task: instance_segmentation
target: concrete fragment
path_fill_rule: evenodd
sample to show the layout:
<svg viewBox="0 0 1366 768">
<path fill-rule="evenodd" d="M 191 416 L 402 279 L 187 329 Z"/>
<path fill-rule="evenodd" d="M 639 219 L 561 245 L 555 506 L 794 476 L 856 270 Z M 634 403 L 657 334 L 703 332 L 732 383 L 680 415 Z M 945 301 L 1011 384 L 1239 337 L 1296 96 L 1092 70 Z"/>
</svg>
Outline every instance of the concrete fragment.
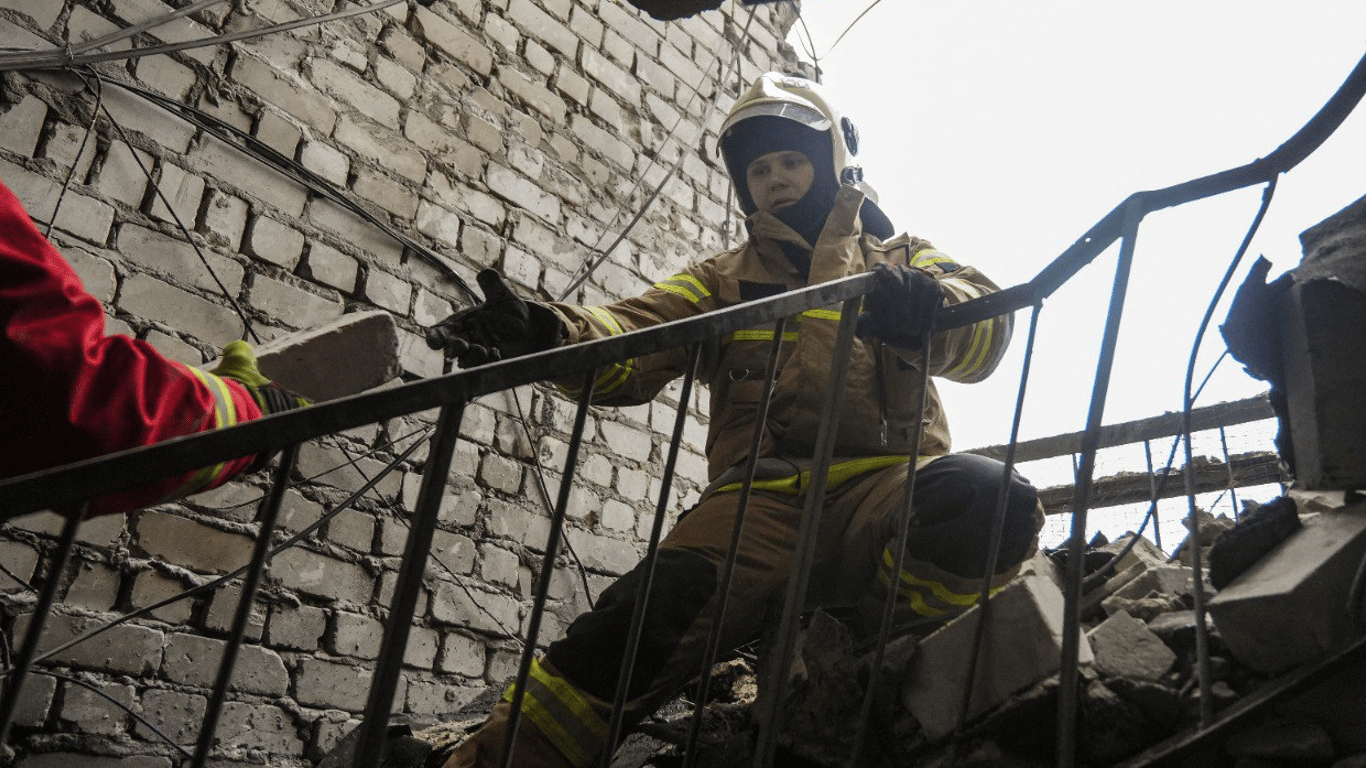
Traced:
<svg viewBox="0 0 1366 768">
<path fill-rule="evenodd" d="M 1094 652 L 1096 668 L 1111 675 L 1139 680 L 1155 681 L 1164 676 L 1172 667 L 1176 660 L 1176 654 L 1141 622 L 1120 610 L 1086 635 Z"/>
<path fill-rule="evenodd" d="M 1115 571 L 1122 571 L 1138 563 L 1143 563 L 1150 566 L 1157 566 L 1164 565 L 1167 561 L 1167 556 L 1154 544 L 1144 536 L 1137 536 L 1138 540 L 1130 550 L 1120 558 Z M 1101 547 L 1100 551 L 1115 554 L 1122 552 L 1128 544 L 1136 535 L 1129 531 L 1114 541 Z"/>
<path fill-rule="evenodd" d="M 1162 614 L 1184 608 L 1185 604 L 1178 598 L 1160 594 L 1154 594 L 1147 597 L 1137 598 L 1124 598 L 1116 595 L 1108 598 L 1102 602 L 1102 607 L 1108 617 L 1121 612 L 1128 613 L 1133 617 L 1145 622 L 1153 620 Z"/>
<path fill-rule="evenodd" d="M 259 368 L 268 377 L 283 386 L 316 402 L 354 395 L 390 381 L 400 374 L 397 327 L 390 313 L 376 310 L 346 314 L 336 320 L 310 330 L 284 336 L 257 347 L 255 351 Z M 217 365 L 216 359 L 203 367 L 210 370 Z"/>
<path fill-rule="evenodd" d="M 1366 550 L 1366 501 L 1360 501 L 1334 512 L 1321 514 L 1307 521 L 1304 527 L 1239 577 L 1209 602 L 1208 609 L 1228 648 L 1238 660 L 1260 672 L 1275 672 L 1316 657 L 1354 635 L 1347 603 L 1354 575 Z"/>
<path fill-rule="evenodd" d="M 1192 590 L 1192 569 L 1179 565 L 1150 565 L 1139 576 L 1115 592 L 1115 597 L 1133 599 L 1148 597 L 1154 593 L 1172 596 L 1190 594 Z"/>
<path fill-rule="evenodd" d="M 980 653 L 968 717 L 976 717 L 1003 702 L 1013 694 L 1057 672 L 1061 658 L 1063 594 L 1046 576 L 1031 576 L 1014 581 L 992 597 L 985 640 Z M 932 741 L 952 733 L 959 716 L 967 669 L 980 609 L 975 607 L 924 639 L 909 666 L 902 693 L 902 703 L 910 710 Z M 1084 665 L 1094 660 L 1091 648 L 1083 635 L 1080 639 L 1079 658 Z"/>
<path fill-rule="evenodd" d="M 1359 331 L 1366 323 L 1366 198 L 1362 198 L 1300 236 L 1305 256 L 1284 299 L 1281 317 L 1281 352 L 1296 480 L 1308 488 L 1355 489 L 1366 487 L 1366 448 L 1359 437 L 1366 432 L 1366 337 Z"/>
</svg>

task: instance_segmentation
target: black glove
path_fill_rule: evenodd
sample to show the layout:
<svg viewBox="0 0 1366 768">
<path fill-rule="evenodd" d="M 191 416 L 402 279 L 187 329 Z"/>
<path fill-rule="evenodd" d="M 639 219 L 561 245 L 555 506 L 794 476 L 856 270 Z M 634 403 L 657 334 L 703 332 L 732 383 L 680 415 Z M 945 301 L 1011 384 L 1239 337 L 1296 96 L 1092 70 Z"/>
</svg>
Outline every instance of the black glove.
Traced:
<svg viewBox="0 0 1366 768">
<path fill-rule="evenodd" d="M 879 263 L 872 268 L 878 285 L 875 291 L 865 296 L 862 313 L 858 319 L 856 332 L 859 336 L 876 338 L 893 347 L 910 350 L 919 349 L 925 330 L 932 326 L 934 314 L 942 302 L 943 292 L 936 279 L 927 272 L 902 265 Z"/>
<path fill-rule="evenodd" d="M 547 307 L 525 301 L 513 294 L 499 273 L 492 269 L 484 269 L 476 277 L 485 298 L 484 302 L 450 316 L 426 331 L 426 343 L 433 349 L 443 349 L 447 357 L 455 358 L 461 368 L 466 368 L 502 359 L 533 353 L 558 346 L 567 339 L 567 330 L 555 312 Z"/>
</svg>

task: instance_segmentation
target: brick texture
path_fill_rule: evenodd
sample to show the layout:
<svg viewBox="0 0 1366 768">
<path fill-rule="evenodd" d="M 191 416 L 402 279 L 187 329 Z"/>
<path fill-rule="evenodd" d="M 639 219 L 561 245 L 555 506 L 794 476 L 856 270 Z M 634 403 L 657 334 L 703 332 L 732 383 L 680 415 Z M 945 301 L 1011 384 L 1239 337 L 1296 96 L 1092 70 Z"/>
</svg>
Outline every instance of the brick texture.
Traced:
<svg viewBox="0 0 1366 768">
<path fill-rule="evenodd" d="M 711 53 L 727 48 L 725 16 L 751 12 L 725 6 L 713 20 L 657 24 L 619 0 L 456 0 L 401 5 L 337 23 L 112 64 L 137 81 L 223 121 L 317 175 L 323 186 L 314 190 L 247 150 L 121 88 L 105 88 L 102 102 L 125 136 L 101 120 L 98 135 L 81 150 L 91 97 L 65 74 L 10 72 L 0 99 L 0 176 L 41 224 L 55 219 L 54 238 L 109 314 L 108 329 L 145 339 L 171 358 L 199 364 L 252 327 L 266 342 L 369 310 L 392 316 L 398 341 L 392 375 L 425 379 L 443 374 L 442 356 L 426 347 L 423 328 L 478 301 L 447 275 L 451 270 L 471 286 L 480 268 L 500 268 L 526 297 L 551 298 L 640 205 L 631 190 L 662 145 L 668 163 L 681 151 L 665 138 L 677 117 L 689 157 L 641 223 L 580 292 L 594 303 L 625 296 L 730 243 L 716 228 L 726 215 L 727 181 L 704 152 L 716 139 L 693 140 L 704 98 L 717 87 Z M 222 765 L 310 765 L 352 726 L 367 694 L 428 454 L 426 446 L 303 542 L 274 556 L 256 599 L 217 735 Z M 442 503 L 394 708 L 423 718 L 450 714 L 516 669 L 512 638 L 525 631 L 531 574 L 538 571 L 550 524 L 531 458 L 541 459 L 553 495 L 569 441 L 575 406 L 548 388 L 522 392 L 522 409 L 501 394 L 468 405 Z M 249 562 L 268 476 L 260 472 L 188 501 L 83 524 L 78 555 L 42 637 L 50 649 L 129 609 L 150 605 Z M 194 743 L 241 589 L 241 581 L 176 601 L 73 646 L 46 662 L 90 677 L 183 745 Z M 567 532 L 598 591 L 638 560 L 655 495 L 664 430 L 648 408 L 590 415 L 581 480 L 572 492 Z M 20 705 L 14 764 L 26 768 L 172 768 L 160 738 L 98 697 L 34 676 Z M 437 415 L 409 414 L 305 443 L 281 512 L 279 536 L 302 531 L 383 470 Z M 181 4 L 165 0 L 0 0 L 0 39 L 23 49 L 61 47 L 161 16 Z M 0 559 L 22 579 L 37 580 L 61 518 L 46 513 L 15 518 L 0 533 Z M 757 5 L 744 66 L 793 67 L 778 49 L 792 14 Z M 240 25 L 226 4 L 151 28 L 138 42 L 192 40 Z M 575 565 L 557 564 L 543 641 L 588 605 Z M 0 582 L 0 607 L 18 638 L 30 622 L 22 586 Z M 706 483 L 702 456 L 686 451 L 679 465 L 680 499 Z M 295 20 L 312 4 L 248 3 L 266 23 Z M 321 375 L 344 380 L 347 361 L 329 360 Z M 688 439 L 699 442 L 706 427 L 693 424 Z M 404 245 L 394 232 L 439 255 Z"/>
</svg>

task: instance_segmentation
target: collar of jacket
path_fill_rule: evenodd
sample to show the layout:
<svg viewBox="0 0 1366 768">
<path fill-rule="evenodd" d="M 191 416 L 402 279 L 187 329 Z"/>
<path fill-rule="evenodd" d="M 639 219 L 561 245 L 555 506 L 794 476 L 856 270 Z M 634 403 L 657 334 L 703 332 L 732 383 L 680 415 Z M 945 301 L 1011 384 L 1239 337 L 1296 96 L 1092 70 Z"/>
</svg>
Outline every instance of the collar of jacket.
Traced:
<svg viewBox="0 0 1366 768">
<path fill-rule="evenodd" d="M 864 270 L 859 242 L 863 235 L 859 212 L 866 196 L 862 191 L 850 185 L 844 185 L 837 194 L 830 213 L 814 248 L 798 233 L 771 214 L 760 211 L 750 215 L 748 222 L 754 247 L 767 267 L 776 273 L 788 276 L 791 285 L 816 284 L 859 272 Z M 785 247 L 807 254 L 811 260 L 809 275 L 805 278 L 784 252 Z"/>
</svg>

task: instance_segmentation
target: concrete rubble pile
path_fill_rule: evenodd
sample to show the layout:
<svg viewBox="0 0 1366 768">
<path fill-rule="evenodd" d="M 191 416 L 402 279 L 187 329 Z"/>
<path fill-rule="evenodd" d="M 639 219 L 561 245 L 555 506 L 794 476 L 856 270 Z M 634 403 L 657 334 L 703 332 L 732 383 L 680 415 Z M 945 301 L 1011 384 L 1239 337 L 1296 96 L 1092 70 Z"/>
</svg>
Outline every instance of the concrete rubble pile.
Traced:
<svg viewBox="0 0 1366 768">
<path fill-rule="evenodd" d="M 1208 738 L 1192 739 L 1188 748 L 1167 755 L 1161 749 L 1199 731 L 1196 627 L 1189 539 L 1170 559 L 1144 538 L 1128 535 L 1112 543 L 1094 542 L 1087 560 L 1098 564 L 1122 553 L 1109 575 L 1083 595 L 1078 750 L 1081 766 L 1147 765 L 1149 757 L 1164 755 L 1162 764 L 1248 768 L 1285 766 L 1366 767 L 1366 661 L 1334 669 L 1326 679 L 1273 699 Z M 1041 552 L 1013 583 L 993 596 L 968 717 L 960 737 L 955 740 L 978 609 L 974 609 L 924 637 L 894 638 L 886 651 L 860 766 L 1047 766 L 1055 764 L 1058 671 L 1062 639 L 1062 569 Z M 1203 585 L 1209 610 L 1210 693 L 1216 722 L 1300 668 L 1308 667 L 1360 637 L 1345 607 L 1366 548 L 1366 500 L 1355 494 L 1291 493 L 1301 526 L 1218 592 L 1206 579 Z M 818 611 L 805 627 L 800 656 L 788 678 L 778 765 L 841 766 L 848 760 L 872 661 L 871 641 L 861 642 L 837 619 Z M 757 716 L 753 710 L 757 674 L 749 660 L 735 659 L 718 666 L 705 715 L 697 765 L 715 768 L 752 765 Z M 617 753 L 613 768 L 677 767 L 693 707 L 680 700 L 644 724 Z M 1233 521 L 1201 515 L 1204 562 Z"/>
</svg>

